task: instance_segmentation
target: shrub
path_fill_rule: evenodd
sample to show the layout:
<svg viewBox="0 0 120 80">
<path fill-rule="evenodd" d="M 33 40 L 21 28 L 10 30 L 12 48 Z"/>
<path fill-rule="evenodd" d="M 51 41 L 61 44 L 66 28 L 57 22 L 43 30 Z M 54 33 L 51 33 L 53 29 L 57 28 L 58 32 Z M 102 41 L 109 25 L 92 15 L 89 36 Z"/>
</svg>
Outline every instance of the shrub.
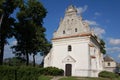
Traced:
<svg viewBox="0 0 120 80">
<path fill-rule="evenodd" d="M 37 80 L 39 75 L 40 75 L 39 72 L 38 68 L 30 67 L 29 67 L 23 66 L 25 67 L 20 67 L 17 71 L 17 78 L 20 80 Z"/>
<path fill-rule="evenodd" d="M 13 80 L 15 77 L 14 72 L 15 74 L 14 70 L 15 72 L 16 67 L 12 68 L 14 67 L 4 66 L 0 66 L 0 79 L 3 80 Z"/>
<path fill-rule="evenodd" d="M 60 69 L 53 67 L 41 68 L 37 67 L 25 66 L 16 67 L 12 66 L 0 66 L 0 80 L 38 80 L 38 77 L 41 75 L 51 75 L 52 76 L 63 75 L 63 71 L 64 70 Z"/>
<path fill-rule="evenodd" d="M 117 78 L 118 76 L 118 75 L 112 72 L 104 71 L 103 71 L 99 73 L 99 77 L 108 78 Z"/>
<path fill-rule="evenodd" d="M 48 67 L 44 68 L 44 73 L 42 74 L 47 75 L 53 75 L 51 76 L 63 75 L 64 71 L 61 69 L 59 69 L 55 67 Z"/>
</svg>

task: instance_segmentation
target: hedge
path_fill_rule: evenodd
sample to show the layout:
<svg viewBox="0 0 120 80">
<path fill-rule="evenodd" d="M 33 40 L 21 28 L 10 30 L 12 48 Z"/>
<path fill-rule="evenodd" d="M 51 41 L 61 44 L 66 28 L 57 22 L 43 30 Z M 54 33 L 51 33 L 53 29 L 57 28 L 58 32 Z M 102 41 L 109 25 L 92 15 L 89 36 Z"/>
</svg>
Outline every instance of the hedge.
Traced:
<svg viewBox="0 0 120 80">
<path fill-rule="evenodd" d="M 99 77 L 108 78 L 117 78 L 120 77 L 116 74 L 112 72 L 104 71 L 103 71 L 99 73 Z"/>
<path fill-rule="evenodd" d="M 53 67 L 41 68 L 37 67 L 33 67 L 27 66 L 29 67 L 24 66 L 20 67 L 15 67 L 11 66 L 13 67 L 9 66 L 0 66 L 0 80 L 38 80 L 38 77 L 41 75 L 48 75 L 52 76 L 63 75 L 63 71 L 64 70 Z"/>
<path fill-rule="evenodd" d="M 7 67 L 9 66 L 3 67 L 4 66 L 0 67 L 0 79 L 3 80 L 11 80 L 15 79 L 15 66 L 14 68 L 12 67 Z"/>
<path fill-rule="evenodd" d="M 44 73 L 43 71 L 44 75 L 50 75 L 54 76 L 61 75 L 62 76 L 64 72 L 62 69 L 59 69 L 55 67 L 48 67 L 44 68 Z"/>
</svg>

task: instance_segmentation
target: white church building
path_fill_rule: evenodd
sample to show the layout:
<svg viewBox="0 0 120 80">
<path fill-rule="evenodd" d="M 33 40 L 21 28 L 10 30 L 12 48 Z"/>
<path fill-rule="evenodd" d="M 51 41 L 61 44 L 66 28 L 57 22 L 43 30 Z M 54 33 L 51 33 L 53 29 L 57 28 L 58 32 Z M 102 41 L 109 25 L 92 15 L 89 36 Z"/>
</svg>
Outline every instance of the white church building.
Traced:
<svg viewBox="0 0 120 80">
<path fill-rule="evenodd" d="M 80 15 L 77 15 L 77 9 L 73 6 L 69 6 L 65 12 L 65 15 L 63 19 L 61 19 L 59 26 L 56 32 L 54 32 L 52 40 L 52 47 L 50 51 L 46 57 L 44 59 L 44 67 L 56 67 L 64 70 L 64 76 L 74 76 L 91 77 L 98 77 L 98 73 L 103 70 L 103 56 L 101 52 L 100 51 L 100 46 L 101 46 L 98 38 L 96 38 L 94 33 L 93 30 L 91 30 L 87 22 L 84 21 Z"/>
</svg>

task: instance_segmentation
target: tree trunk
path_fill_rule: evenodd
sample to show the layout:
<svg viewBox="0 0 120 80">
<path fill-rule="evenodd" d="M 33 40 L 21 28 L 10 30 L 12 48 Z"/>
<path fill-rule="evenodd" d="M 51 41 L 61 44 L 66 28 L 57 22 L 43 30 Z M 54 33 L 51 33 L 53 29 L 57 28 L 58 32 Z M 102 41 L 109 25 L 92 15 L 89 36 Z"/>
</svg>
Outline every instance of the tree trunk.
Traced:
<svg viewBox="0 0 120 80">
<path fill-rule="evenodd" d="M 0 65 L 4 64 L 3 63 L 3 59 L 4 51 L 4 43 L 5 45 L 4 37 L 1 36 L 1 43 L 0 47 L 1 45 L 0 54 Z"/>
<path fill-rule="evenodd" d="M 44 67 L 44 60 L 42 60 L 41 65 L 41 67 Z"/>
<path fill-rule="evenodd" d="M 41 63 L 41 66 L 44 67 L 44 61 L 45 55 L 43 53 L 43 59 Z"/>
<path fill-rule="evenodd" d="M 2 46 L 1 47 L 0 58 L 0 65 L 4 64 L 3 63 L 3 59 L 4 49 L 4 45 L 5 44 L 1 43 Z"/>
<path fill-rule="evenodd" d="M 29 56 L 27 52 L 26 54 L 26 66 L 30 65 L 29 64 Z"/>
<path fill-rule="evenodd" d="M 35 67 L 35 54 L 33 54 L 33 67 Z"/>
</svg>

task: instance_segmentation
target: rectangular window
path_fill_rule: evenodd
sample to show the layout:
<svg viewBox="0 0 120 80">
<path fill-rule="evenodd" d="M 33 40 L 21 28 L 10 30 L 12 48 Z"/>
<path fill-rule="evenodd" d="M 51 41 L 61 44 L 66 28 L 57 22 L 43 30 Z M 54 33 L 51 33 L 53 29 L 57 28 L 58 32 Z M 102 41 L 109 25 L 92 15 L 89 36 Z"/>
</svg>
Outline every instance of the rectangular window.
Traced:
<svg viewBox="0 0 120 80">
<path fill-rule="evenodd" d="M 64 29 L 63 34 L 65 34 L 65 30 Z"/>
<path fill-rule="evenodd" d="M 77 32 L 77 28 L 75 28 L 75 32 Z"/>
<path fill-rule="evenodd" d="M 70 44 L 68 47 L 68 51 L 72 51 L 72 46 Z"/>
</svg>

